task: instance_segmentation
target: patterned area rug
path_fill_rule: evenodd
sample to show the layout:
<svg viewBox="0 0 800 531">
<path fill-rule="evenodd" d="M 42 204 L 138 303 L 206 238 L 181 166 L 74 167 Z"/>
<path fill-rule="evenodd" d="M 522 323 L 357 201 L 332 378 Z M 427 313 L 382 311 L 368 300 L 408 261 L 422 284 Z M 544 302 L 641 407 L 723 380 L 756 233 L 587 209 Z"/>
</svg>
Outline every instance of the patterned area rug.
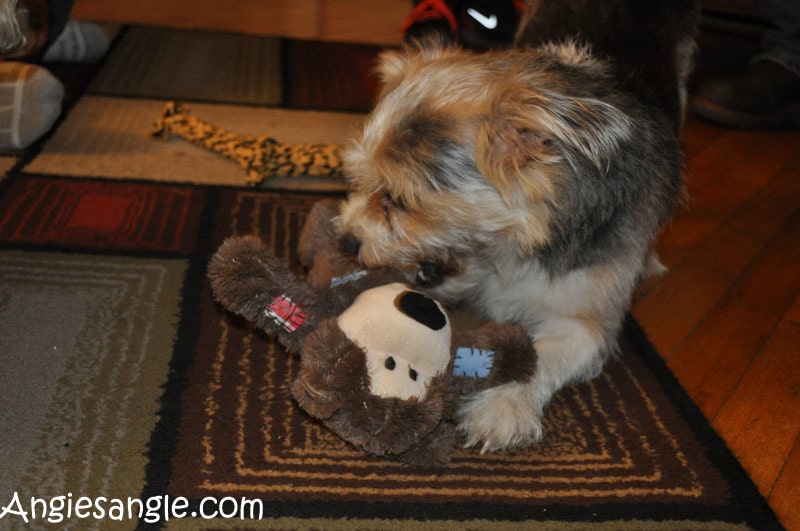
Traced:
<svg viewBox="0 0 800 531">
<path fill-rule="evenodd" d="M 298 410 L 288 391 L 297 363 L 274 342 L 214 305 L 204 273 L 210 255 L 228 235 L 257 234 L 300 272 L 294 246 L 312 203 L 342 188 L 286 183 L 279 189 L 245 187 L 241 168 L 176 139 L 153 148 L 146 131 L 163 103 L 157 96 L 180 97 L 215 119 L 231 118 L 229 127 L 250 130 L 276 122 L 274 136 L 303 135 L 306 128 L 292 118 L 314 113 L 307 137 L 352 125 L 368 107 L 375 86 L 366 74 L 377 50 L 362 46 L 272 40 L 262 48 L 232 35 L 210 34 L 214 46 L 165 45 L 157 68 L 180 63 L 182 79 L 168 89 L 170 76 L 119 71 L 127 53 L 145 53 L 125 40 L 148 35 L 157 43 L 205 42 L 202 34 L 172 35 L 166 30 L 132 28 L 122 31 L 106 61 L 93 70 L 53 65 L 70 87 L 69 113 L 48 138 L 3 166 L 10 173 L 0 186 L 0 387 L 0 528 L 56 523 L 70 528 L 141 528 L 492 529 L 570 528 L 763 529 L 780 527 L 748 477 L 666 368 L 634 320 L 628 319 L 622 337 L 622 354 L 598 379 L 561 391 L 546 412 L 547 438 L 531 449 L 488 455 L 460 448 L 449 465 L 433 471 L 364 456 Z M 186 79 L 201 79 L 216 45 L 249 52 L 254 64 L 263 64 L 264 54 L 277 53 L 280 82 L 266 76 L 257 82 L 278 84 L 248 93 L 267 95 L 268 102 L 235 101 L 236 90 L 190 95 Z M 133 82 L 115 88 L 113 78 L 123 75 Z M 271 113 L 283 113 L 283 121 L 269 122 Z"/>
</svg>

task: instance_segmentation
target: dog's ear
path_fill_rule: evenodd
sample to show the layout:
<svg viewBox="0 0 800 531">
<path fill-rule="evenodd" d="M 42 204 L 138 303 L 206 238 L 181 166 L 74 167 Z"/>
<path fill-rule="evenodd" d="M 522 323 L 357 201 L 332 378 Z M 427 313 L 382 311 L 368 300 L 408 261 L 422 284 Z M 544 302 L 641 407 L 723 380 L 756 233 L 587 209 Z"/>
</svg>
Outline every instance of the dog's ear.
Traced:
<svg viewBox="0 0 800 531">
<path fill-rule="evenodd" d="M 408 72 L 410 67 L 419 67 L 447 55 L 459 53 L 459 49 L 434 33 L 423 38 L 404 45 L 402 49 L 384 51 L 378 57 L 378 61 L 375 70 L 382 83 L 382 93 L 389 92 L 399 84 Z"/>
<path fill-rule="evenodd" d="M 515 197 L 531 201 L 551 200 L 555 192 L 553 179 L 565 171 L 575 171 L 589 163 L 600 173 L 607 172 L 621 142 L 632 134 L 632 126 L 629 117 L 610 104 L 594 98 L 568 96 L 512 87 L 500 93 L 490 113 L 479 129 L 476 145 L 476 159 L 479 171 L 495 186 L 504 198 L 513 202 Z"/>
<path fill-rule="evenodd" d="M 485 179 L 495 187 L 509 206 L 520 206 L 544 200 L 553 195 L 552 184 L 548 178 L 528 178 L 529 167 L 535 164 L 543 170 L 557 163 L 559 158 L 552 145 L 552 139 L 540 123 L 540 116 L 530 117 L 531 110 L 526 103 L 516 98 L 505 97 L 496 103 L 486 120 L 480 125 L 476 140 L 476 162 L 478 169 Z"/>
<path fill-rule="evenodd" d="M 626 115 L 611 105 L 597 99 L 550 94 L 523 88 L 518 84 L 500 92 L 485 120 L 479 126 L 475 147 L 476 164 L 483 177 L 495 187 L 504 202 L 516 216 L 510 236 L 514 245 L 524 252 L 530 252 L 547 240 L 548 209 L 559 202 L 558 191 L 559 183 L 573 174 L 590 172 L 600 177 L 609 171 L 622 141 L 632 135 L 632 123 Z"/>
<path fill-rule="evenodd" d="M 376 69 L 383 86 L 383 91 L 388 91 L 398 85 L 400 81 L 404 76 L 410 59 L 408 51 L 389 50 L 384 52 L 379 55 Z"/>
</svg>

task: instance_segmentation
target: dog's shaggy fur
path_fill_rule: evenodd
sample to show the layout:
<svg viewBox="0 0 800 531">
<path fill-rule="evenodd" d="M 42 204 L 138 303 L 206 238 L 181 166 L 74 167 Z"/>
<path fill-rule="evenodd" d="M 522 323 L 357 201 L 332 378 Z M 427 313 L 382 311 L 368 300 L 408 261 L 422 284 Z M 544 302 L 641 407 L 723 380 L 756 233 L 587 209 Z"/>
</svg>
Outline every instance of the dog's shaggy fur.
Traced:
<svg viewBox="0 0 800 531">
<path fill-rule="evenodd" d="M 491 319 L 524 324 L 540 357 L 536 374 L 529 382 L 509 384 L 478 393 L 467 400 L 459 415 L 467 443 L 491 451 L 529 443 L 542 437 L 541 415 L 552 394 L 567 383 L 596 376 L 609 354 L 615 352 L 615 340 L 635 286 L 650 264 L 658 264 L 649 251 L 661 226 L 669 217 L 682 188 L 682 159 L 679 142 L 685 85 L 690 69 L 697 9 L 694 0 L 545 0 L 531 3 L 514 49 L 480 54 L 428 44 L 382 55 L 379 68 L 385 87 L 361 134 L 345 154 L 345 168 L 354 188 L 339 216 L 343 238 L 367 266 L 389 265 L 406 269 L 412 279 L 442 301 L 468 304 Z"/>
</svg>

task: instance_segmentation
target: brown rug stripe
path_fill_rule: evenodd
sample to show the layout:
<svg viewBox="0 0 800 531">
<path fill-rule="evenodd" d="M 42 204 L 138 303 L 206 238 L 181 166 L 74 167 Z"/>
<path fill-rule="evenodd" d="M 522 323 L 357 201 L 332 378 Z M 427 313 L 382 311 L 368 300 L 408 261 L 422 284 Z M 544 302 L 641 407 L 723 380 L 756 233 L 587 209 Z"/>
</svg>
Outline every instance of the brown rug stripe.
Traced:
<svg viewBox="0 0 800 531">
<path fill-rule="evenodd" d="M 201 100 L 244 104 L 275 105 L 280 102 L 280 40 L 275 38 L 146 27 L 130 27 L 120 36 L 105 65 L 90 87 L 91 92 L 107 95 L 149 97 L 168 99 Z"/>
<path fill-rule="evenodd" d="M 285 72 L 283 97 L 285 106 L 292 108 L 308 108 L 368 112 L 379 89 L 378 77 L 373 73 L 380 47 L 356 44 L 293 40 L 285 40 L 283 44 L 283 60 Z"/>
<path fill-rule="evenodd" d="M 545 425 L 548 437 L 529 451 L 484 456 L 473 450 L 457 450 L 452 463 L 442 471 L 417 470 L 386 460 L 365 457 L 304 416 L 292 401 L 287 389 L 294 376 L 295 363 L 283 350 L 224 315 L 220 316 L 209 306 L 201 329 L 217 334 L 204 333 L 203 348 L 198 354 L 194 374 L 205 383 L 191 386 L 199 395 L 187 400 L 178 459 L 189 457 L 181 452 L 195 453 L 173 478 L 172 490 L 194 498 L 223 493 L 227 495 L 260 495 L 275 500 L 292 500 L 303 494 L 308 500 L 400 501 L 422 503 L 468 502 L 477 499 L 487 502 L 538 504 L 669 500 L 673 504 L 702 502 L 721 503 L 724 481 L 715 474 L 700 481 L 698 471 L 710 469 L 697 440 L 676 420 L 674 411 L 663 403 L 663 397 L 647 391 L 658 387 L 630 349 L 623 363 L 617 363 L 598 380 L 563 391 L 549 407 Z"/>
</svg>

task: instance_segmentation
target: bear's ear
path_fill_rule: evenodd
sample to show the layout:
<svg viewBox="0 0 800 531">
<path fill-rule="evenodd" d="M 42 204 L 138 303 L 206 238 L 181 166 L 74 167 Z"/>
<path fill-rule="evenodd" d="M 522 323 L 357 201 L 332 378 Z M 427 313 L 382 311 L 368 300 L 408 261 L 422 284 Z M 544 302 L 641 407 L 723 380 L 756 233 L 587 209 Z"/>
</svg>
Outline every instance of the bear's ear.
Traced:
<svg viewBox="0 0 800 531">
<path fill-rule="evenodd" d="M 428 436 L 443 424 L 449 422 L 449 414 L 446 397 L 453 392 L 449 375 L 439 375 L 430 382 L 428 392 L 423 400 L 394 401 L 396 407 L 393 412 L 393 418 L 387 419 L 387 424 L 391 424 L 398 435 L 402 434 L 406 439 L 403 450 L 397 449 L 396 453 L 405 452 L 410 448 L 430 443 Z"/>
<path fill-rule="evenodd" d="M 316 201 L 309 212 L 303 225 L 298 241 L 297 249 L 300 261 L 305 266 L 311 267 L 315 253 L 337 250 L 340 236 L 338 218 L 342 200 L 333 198 L 327 198 Z"/>
<path fill-rule="evenodd" d="M 270 251 L 264 243 L 254 236 L 228 238 L 213 256 L 208 267 L 208 274 L 214 298 L 228 310 L 242 316 L 259 328 L 278 337 L 280 341 L 295 353 L 303 340 L 313 329 L 316 323 L 329 309 L 325 299 L 316 288 L 305 282 L 298 280 L 285 264 Z"/>
</svg>

